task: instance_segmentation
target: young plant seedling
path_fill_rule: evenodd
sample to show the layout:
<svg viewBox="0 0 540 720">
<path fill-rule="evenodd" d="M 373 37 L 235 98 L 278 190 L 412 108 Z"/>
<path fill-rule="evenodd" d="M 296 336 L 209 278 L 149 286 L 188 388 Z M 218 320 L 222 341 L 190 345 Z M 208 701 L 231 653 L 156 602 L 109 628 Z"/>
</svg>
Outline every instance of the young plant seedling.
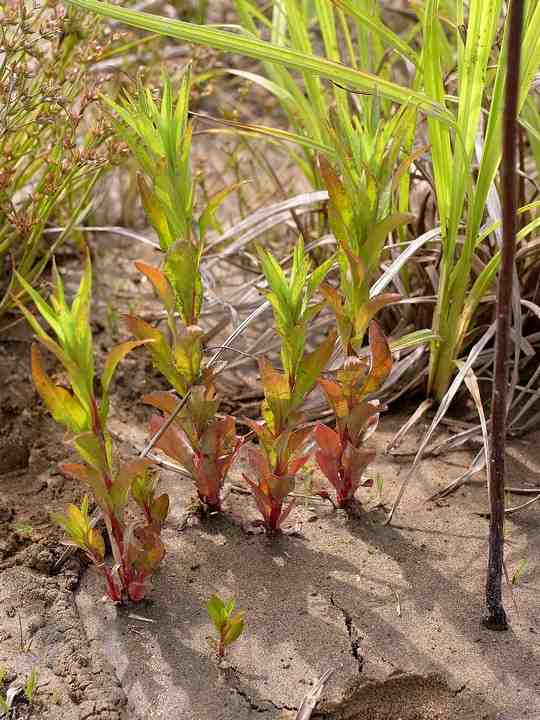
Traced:
<svg viewBox="0 0 540 720">
<path fill-rule="evenodd" d="M 238 455 L 241 445 L 241 440 L 236 434 L 236 420 L 231 416 L 217 417 L 219 401 L 216 397 L 210 373 L 205 373 L 206 384 L 192 386 L 190 395 L 183 410 L 169 424 L 169 419 L 178 402 L 172 394 L 164 392 L 156 392 L 143 397 L 143 402 L 157 408 L 163 412 L 163 417 L 155 415 L 150 418 L 150 431 L 153 436 L 167 424 L 167 428 L 158 439 L 155 445 L 189 472 L 195 484 L 202 511 L 209 513 L 221 512 L 221 492 L 228 472 Z"/>
<path fill-rule="evenodd" d="M 335 345 L 336 334 L 331 332 L 321 345 L 312 352 L 307 352 L 305 348 L 308 324 L 322 308 L 322 303 L 314 303 L 313 298 L 332 263 L 331 258 L 310 275 L 311 265 L 300 239 L 294 253 L 292 270 L 288 280 L 276 259 L 269 253 L 259 248 L 262 268 L 269 286 L 268 298 L 272 305 L 277 329 L 282 339 L 281 356 L 284 373 L 277 371 L 265 357 L 258 361 L 265 399 L 261 409 L 263 423 L 245 419 L 258 438 L 260 447 L 248 450 L 250 476 L 244 474 L 244 478 L 252 493 L 262 518 L 261 524 L 269 535 L 280 532 L 281 526 L 294 506 L 294 499 L 284 508 L 285 497 L 294 489 L 296 475 L 309 457 L 303 450 L 313 430 L 304 426 L 301 407 L 330 359 Z"/>
<path fill-rule="evenodd" d="M 146 341 L 155 367 L 167 380 L 179 397 L 187 399 L 182 412 L 169 427 L 169 420 L 179 401 L 169 393 L 155 393 L 142 400 L 162 411 L 166 417 L 152 416 L 150 426 L 152 436 L 166 424 L 168 428 L 155 445 L 192 475 L 202 508 L 212 513 L 221 511 L 221 492 L 227 473 L 239 450 L 239 441 L 236 436 L 235 421 L 232 417 L 217 418 L 218 403 L 211 373 L 203 369 L 203 331 L 198 324 L 203 301 L 203 288 L 200 265 L 206 234 L 211 227 L 216 227 L 215 213 L 223 200 L 234 188 L 228 188 L 212 198 L 197 220 L 194 215 L 193 200 L 195 190 L 190 161 L 192 127 L 188 115 L 190 68 L 183 75 L 175 103 L 169 78 L 165 76 L 161 106 L 159 110 L 149 90 L 140 86 L 136 97 L 127 97 L 122 104 L 108 102 L 122 121 L 116 125 L 118 134 L 127 144 L 140 166 L 139 189 L 147 218 L 156 231 L 164 257 L 162 269 L 138 261 L 135 266 L 151 283 L 166 312 L 168 335 L 141 319 L 132 315 L 125 317 L 129 328 L 140 341 Z"/>
<path fill-rule="evenodd" d="M 63 472 L 79 480 L 92 492 L 94 500 L 103 515 L 114 557 L 114 567 L 109 567 L 105 561 L 105 544 L 101 533 L 89 513 L 89 499 L 85 497 L 80 507 L 70 504 L 65 515 L 54 515 L 55 519 L 67 532 L 71 544 L 83 550 L 105 578 L 108 597 L 114 602 L 139 601 L 144 597 L 148 580 L 163 558 L 165 551 L 160 538 L 161 526 L 168 513 L 169 500 L 167 495 L 156 496 L 156 482 L 151 473 L 151 461 L 142 458 L 121 466 L 116 462 L 111 437 L 107 429 L 110 384 L 118 364 L 131 350 L 149 341 L 148 339 L 126 342 L 114 348 L 108 355 L 100 380 L 96 382 L 90 321 L 90 310 L 92 270 L 88 255 L 80 284 L 71 306 L 66 300 L 63 283 L 57 269 L 53 268 L 53 291 L 49 303 L 22 278 L 18 278 L 56 338 L 46 332 L 34 316 L 24 306 L 19 306 L 42 344 L 59 359 L 67 375 L 69 389 L 55 385 L 44 369 L 38 344 L 32 345 L 32 375 L 37 390 L 54 419 L 67 429 L 83 463 L 70 463 L 60 466 Z M 126 511 L 130 493 L 145 517 L 143 522 L 127 522 Z M 95 388 L 100 386 L 101 392 L 99 398 Z"/>
<path fill-rule="evenodd" d="M 236 604 L 234 597 L 225 602 L 218 595 L 213 595 L 207 603 L 208 614 L 213 624 L 218 635 L 217 639 L 209 637 L 208 641 L 210 645 L 216 652 L 219 659 L 221 660 L 225 657 L 226 648 L 237 640 L 243 632 L 245 624 L 245 611 L 239 611 L 235 614 L 233 614 Z"/>
<path fill-rule="evenodd" d="M 375 457 L 375 451 L 364 447 L 365 442 L 377 428 L 381 406 L 377 401 L 368 399 L 383 383 L 392 369 L 392 356 L 385 338 L 376 322 L 372 321 L 369 328 L 371 359 L 370 367 L 357 357 L 349 357 L 335 379 L 320 379 L 319 383 L 335 416 L 335 429 L 319 423 L 313 433 L 318 449 L 315 456 L 320 469 L 336 491 L 336 506 L 343 509 L 351 509 L 356 492 L 362 481 L 362 474 Z M 327 491 L 321 490 L 315 493 L 330 500 Z"/>
<path fill-rule="evenodd" d="M 375 452 L 363 446 L 366 439 L 375 431 L 382 408 L 378 401 L 369 399 L 381 386 L 392 369 L 392 356 L 384 335 L 373 319 L 377 312 L 400 299 L 400 295 L 388 293 L 370 297 L 370 282 L 378 267 L 387 234 L 412 219 L 410 215 L 400 213 L 390 214 L 387 207 L 380 219 L 376 202 L 367 213 L 362 202 L 352 203 L 348 177 L 340 178 L 336 171 L 324 157 L 320 157 L 320 169 L 329 194 L 328 214 L 330 225 L 338 244 L 338 262 L 340 270 L 340 285 L 337 289 L 327 284 L 321 286 L 321 291 L 334 315 L 344 355 L 344 363 L 334 380 L 320 379 L 319 383 L 336 418 L 335 430 L 319 423 L 314 433 L 314 438 L 318 448 L 316 459 L 321 470 L 336 490 L 336 506 L 343 509 L 352 509 L 356 491 L 362 482 L 362 473 L 375 457 Z M 370 368 L 359 356 L 368 327 L 372 363 Z M 322 489 L 318 494 L 329 499 L 328 493 Z M 366 208 L 371 206 L 366 197 Z"/>
<path fill-rule="evenodd" d="M 34 667 L 29 674 L 26 680 L 24 687 L 24 694 L 27 701 L 30 705 L 32 704 L 38 684 L 38 670 Z"/>
</svg>

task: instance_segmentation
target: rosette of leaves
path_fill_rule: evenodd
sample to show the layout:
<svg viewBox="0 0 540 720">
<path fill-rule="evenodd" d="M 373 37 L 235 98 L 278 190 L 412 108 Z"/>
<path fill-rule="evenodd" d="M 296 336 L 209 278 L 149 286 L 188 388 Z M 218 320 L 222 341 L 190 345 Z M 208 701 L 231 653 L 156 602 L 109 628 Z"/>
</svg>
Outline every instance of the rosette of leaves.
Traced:
<svg viewBox="0 0 540 720">
<path fill-rule="evenodd" d="M 62 280 L 55 266 L 53 270 L 53 292 L 48 302 L 22 278 L 18 278 L 53 334 L 48 333 L 24 306 L 20 307 L 41 344 L 56 356 L 64 368 L 68 381 L 68 388 L 57 386 L 45 371 L 38 344 L 32 345 L 32 376 L 37 390 L 54 419 L 67 429 L 83 463 L 61 465 L 63 471 L 81 481 L 90 491 L 103 516 L 114 558 L 114 565 L 111 569 L 105 562 L 105 546 L 103 537 L 88 514 L 89 504 L 86 496 L 80 508 L 70 504 L 65 515 L 58 515 L 54 517 L 66 531 L 72 544 L 82 549 L 105 577 L 108 595 L 113 602 L 138 601 L 145 595 L 148 578 L 160 563 L 165 553 L 160 537 L 160 528 L 168 512 L 169 500 L 167 495 L 156 496 L 156 482 L 151 473 L 151 462 L 144 459 L 121 465 L 116 462 L 111 436 L 107 429 L 110 385 L 119 362 L 132 350 L 149 340 L 127 341 L 114 348 L 107 357 L 103 371 L 98 379 L 95 372 L 90 317 L 92 270 L 88 255 L 81 281 L 71 306 L 66 299 Z M 143 512 L 144 522 L 127 523 L 126 510 L 130 494 Z M 100 387 L 100 395 L 96 395 L 96 387 Z"/>
<path fill-rule="evenodd" d="M 168 426 L 158 439 L 155 446 L 182 466 L 191 476 L 196 487 L 198 498 L 204 510 L 212 513 L 221 511 L 221 493 L 226 477 L 240 450 L 241 440 L 236 434 L 236 422 L 233 416 L 217 417 L 219 402 L 208 371 L 205 385 L 192 386 L 190 395 L 183 409 L 170 424 L 170 417 L 175 410 L 178 400 L 168 392 L 156 392 L 143 397 L 143 402 L 162 411 L 164 416 L 153 415 L 150 420 L 150 431 L 152 435 L 161 430 L 164 425 Z"/>
<path fill-rule="evenodd" d="M 248 450 L 249 474 L 244 474 L 244 478 L 252 493 L 262 518 L 259 522 L 269 535 L 278 532 L 294 505 L 294 499 L 284 507 L 287 496 L 294 488 L 296 475 L 309 457 L 303 451 L 312 429 L 305 427 L 301 410 L 306 398 L 315 386 L 320 375 L 329 361 L 335 346 L 336 335 L 334 331 L 312 352 L 305 351 L 309 324 L 322 308 L 322 303 L 312 302 L 333 261 L 332 257 L 311 274 L 311 264 L 300 239 L 295 249 L 292 268 L 289 279 L 272 254 L 258 248 L 262 268 L 269 286 L 267 296 L 272 305 L 276 327 L 282 339 L 281 356 L 284 372 L 277 371 L 266 358 L 259 359 L 259 369 L 265 398 L 261 407 L 263 422 L 244 419 L 258 437 L 259 447 Z"/>
<path fill-rule="evenodd" d="M 373 320 L 369 327 L 369 339 L 371 354 L 370 366 L 354 355 L 347 358 L 342 369 L 338 371 L 335 379 L 319 378 L 319 384 L 335 417 L 335 429 L 319 423 L 312 434 L 318 448 L 315 455 L 319 468 L 334 488 L 336 493 L 335 506 L 344 509 L 351 508 L 365 470 L 375 457 L 375 451 L 364 446 L 365 441 L 375 432 L 382 407 L 377 400 L 370 399 L 388 377 L 392 367 L 392 358 L 389 346 L 377 323 Z M 330 500 L 329 494 L 324 490 L 320 490 L 315 493 Z"/>
</svg>

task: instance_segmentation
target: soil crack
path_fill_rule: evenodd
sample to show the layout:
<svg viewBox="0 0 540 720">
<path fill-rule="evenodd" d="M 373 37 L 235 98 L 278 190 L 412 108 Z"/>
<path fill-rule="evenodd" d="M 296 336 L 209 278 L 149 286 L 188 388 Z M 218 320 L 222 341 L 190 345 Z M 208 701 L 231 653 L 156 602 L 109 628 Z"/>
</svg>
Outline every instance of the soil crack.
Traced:
<svg viewBox="0 0 540 720">
<path fill-rule="evenodd" d="M 254 701 L 249 695 L 247 691 L 236 685 L 233 685 L 232 688 L 237 694 L 244 699 L 251 709 L 261 714 L 274 710 L 281 711 L 285 710 L 293 712 L 297 712 L 298 708 L 293 706 L 284 705 L 280 705 L 269 699 L 262 699 L 261 703 L 264 703 L 264 705 Z"/>
<path fill-rule="evenodd" d="M 351 653 L 357 664 L 358 668 L 358 673 L 361 674 L 363 670 L 364 658 L 360 651 L 360 644 L 363 637 L 358 630 L 353 621 L 350 613 L 336 602 L 332 593 L 330 597 L 331 604 L 342 614 L 350 644 Z"/>
</svg>

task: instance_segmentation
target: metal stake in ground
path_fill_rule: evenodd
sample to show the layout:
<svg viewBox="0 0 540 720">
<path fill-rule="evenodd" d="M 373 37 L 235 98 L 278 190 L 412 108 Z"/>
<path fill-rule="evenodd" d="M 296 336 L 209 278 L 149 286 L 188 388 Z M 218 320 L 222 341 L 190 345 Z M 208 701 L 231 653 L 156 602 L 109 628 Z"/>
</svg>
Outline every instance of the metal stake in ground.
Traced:
<svg viewBox="0 0 540 720">
<path fill-rule="evenodd" d="M 507 68 L 503 125 L 503 143 L 501 173 L 502 218 L 503 238 L 497 294 L 496 313 L 495 363 L 492 402 L 492 431 L 489 470 L 489 491 L 490 513 L 488 569 L 486 587 L 486 607 L 482 623 L 491 630 L 506 630 L 508 626 L 502 598 L 503 555 L 504 549 L 505 460 L 507 376 L 506 366 L 509 331 L 509 322 L 515 254 L 517 198 L 516 170 L 517 120 L 519 91 L 521 34 L 523 21 L 524 0 L 511 0 L 508 19 L 509 25 L 507 52 Z"/>
</svg>

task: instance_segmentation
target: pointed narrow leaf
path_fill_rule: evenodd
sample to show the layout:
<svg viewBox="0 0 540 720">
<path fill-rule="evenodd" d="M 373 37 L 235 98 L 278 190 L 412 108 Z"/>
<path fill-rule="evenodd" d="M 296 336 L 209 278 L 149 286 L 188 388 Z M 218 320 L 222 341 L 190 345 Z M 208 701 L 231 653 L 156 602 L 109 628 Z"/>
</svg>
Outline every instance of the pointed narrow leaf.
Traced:
<svg viewBox="0 0 540 720">
<path fill-rule="evenodd" d="M 110 351 L 107 357 L 101 379 L 102 390 L 104 395 L 107 395 L 109 390 L 110 384 L 117 366 L 131 350 L 143 345 L 154 341 L 151 339 L 142 339 L 144 340 L 128 341 L 118 345 Z"/>
</svg>

